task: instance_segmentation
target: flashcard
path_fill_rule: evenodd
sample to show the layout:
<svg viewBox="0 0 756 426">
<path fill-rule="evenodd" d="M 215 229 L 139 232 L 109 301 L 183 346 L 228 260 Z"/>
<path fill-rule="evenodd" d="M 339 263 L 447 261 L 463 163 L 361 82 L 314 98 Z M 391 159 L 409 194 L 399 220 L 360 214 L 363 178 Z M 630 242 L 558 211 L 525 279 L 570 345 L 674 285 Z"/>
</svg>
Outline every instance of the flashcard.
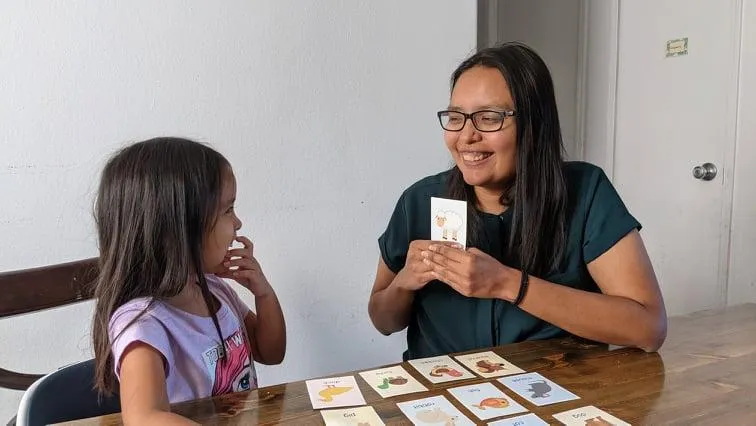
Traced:
<svg viewBox="0 0 756 426">
<path fill-rule="evenodd" d="M 432 383 L 438 383 L 475 378 L 473 374 L 454 361 L 448 355 L 410 360 L 408 361 L 411 365 L 428 380 Z"/>
<path fill-rule="evenodd" d="M 486 420 L 497 417 L 525 412 L 529 411 L 509 397 L 490 382 L 464 386 L 446 389 L 453 396 L 478 418 L 482 420 Z"/>
<path fill-rule="evenodd" d="M 431 197 L 431 240 L 436 241 L 446 241 L 459 243 L 464 249 L 466 246 L 467 216 L 467 203 L 463 201 L 435 197 Z"/>
<path fill-rule="evenodd" d="M 428 389 L 413 377 L 400 365 L 390 367 L 367 371 L 360 372 L 361 377 L 383 398 L 412 393 L 427 391 Z"/>
<path fill-rule="evenodd" d="M 524 373 L 524 370 L 514 365 L 492 351 L 456 356 L 455 358 L 471 370 L 482 377 L 487 378 L 503 376 L 515 374 Z"/>
<path fill-rule="evenodd" d="M 534 414 L 530 412 L 530 414 L 512 417 L 509 418 L 488 423 L 488 426 L 549 426 L 547 422 L 544 421 Z"/>
<path fill-rule="evenodd" d="M 630 426 L 630 424 L 621 420 L 614 416 L 593 406 L 587 406 L 559 413 L 553 415 L 553 417 L 565 425 L 570 426 L 576 425 L 583 426 Z"/>
<path fill-rule="evenodd" d="M 324 410 L 320 411 L 326 426 L 385 426 L 385 424 L 378 415 L 373 407 L 368 406 L 346 409 Z"/>
<path fill-rule="evenodd" d="M 314 409 L 365 405 L 366 403 L 353 376 L 346 376 L 321 379 L 307 380 L 306 384 L 312 405 Z"/>
<path fill-rule="evenodd" d="M 443 396 L 436 396 L 427 398 L 399 403 L 396 404 L 400 409 L 414 425 L 443 425 L 466 426 L 475 426 L 475 424 L 466 417 Z"/>
<path fill-rule="evenodd" d="M 537 406 L 542 406 L 562 402 L 579 399 L 579 397 L 560 386 L 537 373 L 528 373 L 519 375 L 504 377 L 497 380 L 519 395 Z"/>
</svg>

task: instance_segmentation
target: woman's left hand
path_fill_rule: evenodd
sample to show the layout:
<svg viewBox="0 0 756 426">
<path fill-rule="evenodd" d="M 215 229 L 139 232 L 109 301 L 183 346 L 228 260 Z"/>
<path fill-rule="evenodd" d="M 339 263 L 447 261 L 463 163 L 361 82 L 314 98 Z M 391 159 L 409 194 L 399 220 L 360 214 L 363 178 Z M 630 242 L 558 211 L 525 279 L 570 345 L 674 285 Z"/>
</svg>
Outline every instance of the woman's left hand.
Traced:
<svg viewBox="0 0 756 426">
<path fill-rule="evenodd" d="M 482 298 L 505 298 L 506 290 L 512 280 L 514 270 L 504 265 L 489 255 L 476 248 L 471 248 L 467 250 L 442 244 L 430 244 L 429 250 L 421 253 L 426 264 L 432 267 L 434 276 L 451 287 L 459 293 L 467 297 Z"/>
<path fill-rule="evenodd" d="M 223 272 L 217 274 L 219 277 L 233 279 L 253 293 L 257 299 L 273 293 L 273 290 L 264 274 L 260 265 L 253 255 L 254 246 L 251 240 L 243 236 L 239 236 L 235 239 L 245 246 L 242 248 L 229 249 L 223 264 Z"/>
</svg>

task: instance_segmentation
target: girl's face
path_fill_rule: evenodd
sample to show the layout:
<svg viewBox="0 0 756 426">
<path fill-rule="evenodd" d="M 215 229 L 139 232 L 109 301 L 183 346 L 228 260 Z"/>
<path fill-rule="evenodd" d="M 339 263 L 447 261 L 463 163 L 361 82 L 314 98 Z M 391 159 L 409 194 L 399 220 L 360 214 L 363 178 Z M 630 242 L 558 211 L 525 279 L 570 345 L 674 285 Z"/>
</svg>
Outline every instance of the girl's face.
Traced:
<svg viewBox="0 0 756 426">
<path fill-rule="evenodd" d="M 210 232 L 206 235 L 203 247 L 203 263 L 207 272 L 214 272 L 223 269 L 223 263 L 228 251 L 237 235 L 237 231 L 241 228 L 242 224 L 241 220 L 236 215 L 234 208 L 234 204 L 236 197 L 236 181 L 233 172 L 229 169 L 224 172 L 221 195 L 220 204 L 217 214 L 216 222 Z"/>
<path fill-rule="evenodd" d="M 517 131 L 514 118 L 507 116 L 500 131 L 490 132 L 480 132 L 473 125 L 472 120 L 467 120 L 463 129 L 457 132 L 449 131 L 444 132 L 445 143 L 468 185 L 494 189 L 501 189 L 515 174 L 516 139 Z M 506 81 L 498 69 L 480 66 L 476 66 L 462 73 L 452 91 L 449 109 L 469 113 L 481 110 L 509 111 L 514 109 L 514 102 Z"/>
</svg>

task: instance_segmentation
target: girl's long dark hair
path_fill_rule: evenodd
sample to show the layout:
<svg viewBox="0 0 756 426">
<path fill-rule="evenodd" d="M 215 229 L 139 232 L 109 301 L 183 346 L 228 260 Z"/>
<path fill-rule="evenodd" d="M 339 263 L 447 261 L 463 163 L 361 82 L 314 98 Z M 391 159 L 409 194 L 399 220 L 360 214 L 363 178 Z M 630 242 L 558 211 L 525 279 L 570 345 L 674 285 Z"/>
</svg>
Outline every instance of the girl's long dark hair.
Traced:
<svg viewBox="0 0 756 426">
<path fill-rule="evenodd" d="M 451 90 L 465 71 L 477 66 L 489 67 L 499 70 L 505 79 L 511 92 L 514 104 L 517 133 L 516 166 L 515 177 L 506 186 L 500 202 L 512 210 L 512 231 L 509 237 L 509 252 L 517 254 L 520 268 L 533 274 L 545 274 L 557 268 L 562 258 L 566 243 L 566 218 L 567 192 L 563 168 L 563 144 L 552 78 L 544 61 L 530 47 L 514 42 L 483 49 L 461 63 L 451 76 Z M 473 188 L 465 182 L 461 171 L 455 165 L 447 185 L 448 197 L 468 201 L 469 217 L 469 233 L 472 245 L 483 238 L 482 221 L 476 209 L 478 203 Z"/>
<path fill-rule="evenodd" d="M 131 145 L 116 153 L 104 167 L 95 205 L 95 217 L 99 246 L 99 274 L 94 291 L 96 303 L 93 325 L 93 342 L 96 366 L 95 375 L 95 387 L 101 394 L 110 395 L 115 386 L 114 365 L 109 336 L 109 322 L 113 313 L 121 306 L 134 298 L 154 298 L 140 316 L 156 302 L 178 295 L 184 288 L 190 278 L 196 276 L 203 297 L 211 314 L 223 348 L 223 339 L 215 312 L 217 307 L 207 285 L 203 271 L 202 249 L 205 235 L 214 225 L 220 201 L 223 175 L 230 167 L 228 162 L 221 154 L 200 143 L 180 138 L 155 138 Z"/>
</svg>

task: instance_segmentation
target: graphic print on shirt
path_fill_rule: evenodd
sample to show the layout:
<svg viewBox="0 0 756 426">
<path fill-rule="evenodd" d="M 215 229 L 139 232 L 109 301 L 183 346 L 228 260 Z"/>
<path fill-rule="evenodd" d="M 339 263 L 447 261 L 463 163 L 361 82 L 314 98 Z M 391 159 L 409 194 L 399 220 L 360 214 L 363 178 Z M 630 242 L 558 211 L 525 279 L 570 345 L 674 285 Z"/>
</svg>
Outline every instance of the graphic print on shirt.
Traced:
<svg viewBox="0 0 756 426">
<path fill-rule="evenodd" d="M 209 375 L 213 382 L 212 396 L 235 392 L 250 390 L 257 387 L 257 378 L 250 364 L 249 350 L 245 342 L 245 337 L 239 329 L 225 340 L 226 357 L 219 361 L 220 345 L 210 348 L 203 352 L 202 357 L 208 370 Z"/>
</svg>

